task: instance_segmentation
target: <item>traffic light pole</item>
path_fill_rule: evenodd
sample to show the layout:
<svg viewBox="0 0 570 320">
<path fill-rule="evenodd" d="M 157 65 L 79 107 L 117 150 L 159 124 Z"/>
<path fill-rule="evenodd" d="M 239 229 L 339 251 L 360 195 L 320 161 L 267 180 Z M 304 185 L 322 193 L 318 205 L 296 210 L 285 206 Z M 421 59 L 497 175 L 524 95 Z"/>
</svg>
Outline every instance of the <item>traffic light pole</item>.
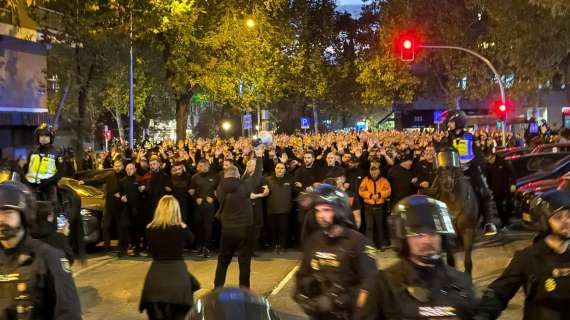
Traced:
<svg viewBox="0 0 570 320">
<path fill-rule="evenodd" d="M 487 58 L 476 52 L 472 50 L 465 48 L 457 46 L 433 45 L 419 45 L 418 47 L 422 48 L 431 49 L 440 49 L 457 50 L 461 51 L 466 52 L 478 58 L 484 62 L 492 71 L 499 85 L 501 97 L 501 103 L 506 105 L 506 96 L 504 86 L 502 82 L 499 74 L 496 69 L 493 65 Z M 502 131 L 502 145 L 506 147 L 506 133 L 507 119 L 508 109 L 503 120 Z"/>
</svg>

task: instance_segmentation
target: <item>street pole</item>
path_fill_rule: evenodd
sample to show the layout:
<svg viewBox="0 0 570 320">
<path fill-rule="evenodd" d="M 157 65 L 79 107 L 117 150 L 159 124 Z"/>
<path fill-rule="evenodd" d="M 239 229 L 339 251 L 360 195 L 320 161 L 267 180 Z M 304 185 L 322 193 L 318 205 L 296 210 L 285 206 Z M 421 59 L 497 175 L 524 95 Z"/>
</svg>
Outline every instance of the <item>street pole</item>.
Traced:
<svg viewBox="0 0 570 320">
<path fill-rule="evenodd" d="M 465 48 L 457 46 L 433 45 L 420 45 L 419 48 L 436 49 L 442 49 L 457 50 L 461 51 L 466 52 L 478 58 L 484 62 L 493 72 L 497 82 L 498 82 L 501 96 L 501 103 L 506 106 L 506 96 L 504 87 L 501 79 L 499 74 L 496 69 L 493 65 L 487 58 L 476 52 L 472 50 Z M 502 145 L 506 147 L 506 134 L 507 114 L 505 114 L 505 119 L 502 126 Z"/>
<path fill-rule="evenodd" d="M 108 136 L 107 138 L 108 126 L 106 125 L 104 126 L 104 130 L 105 146 L 105 152 L 108 152 Z"/>
<path fill-rule="evenodd" d="M 319 132 L 318 126 L 319 124 L 318 113 L 318 109 L 317 111 L 315 100 L 313 99 L 312 107 L 313 111 L 314 123 L 314 128 L 315 134 L 318 134 Z"/>
<path fill-rule="evenodd" d="M 131 7 L 130 16 L 130 51 L 129 86 L 130 90 L 129 97 L 129 145 L 132 151 L 134 149 L 134 75 L 133 66 L 134 62 L 133 55 L 133 43 L 132 38 L 133 34 L 132 9 Z"/>
</svg>

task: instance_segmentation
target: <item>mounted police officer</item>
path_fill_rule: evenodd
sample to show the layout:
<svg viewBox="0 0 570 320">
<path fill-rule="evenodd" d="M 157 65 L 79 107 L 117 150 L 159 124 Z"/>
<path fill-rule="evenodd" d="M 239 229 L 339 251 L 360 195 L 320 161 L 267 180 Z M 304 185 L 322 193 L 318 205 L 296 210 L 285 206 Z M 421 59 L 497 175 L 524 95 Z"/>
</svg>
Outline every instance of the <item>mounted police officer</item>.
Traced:
<svg viewBox="0 0 570 320">
<path fill-rule="evenodd" d="M 376 280 L 369 283 L 369 296 L 361 302 L 363 306 L 353 318 L 370 320 L 383 319 L 471 319 L 475 308 L 475 294 L 473 285 L 467 274 L 457 271 L 442 261 L 442 243 L 447 236 L 454 236 L 454 231 L 447 207 L 443 202 L 421 195 L 413 195 L 403 199 L 394 206 L 390 220 L 391 234 L 400 259 L 396 264 L 378 273 Z"/>
<path fill-rule="evenodd" d="M 494 223 L 497 216 L 497 210 L 492 193 L 487 183 L 482 166 L 484 162 L 482 153 L 479 148 L 475 145 L 474 136 L 464 130 L 467 123 L 467 117 L 464 111 L 456 109 L 447 112 L 444 122 L 448 130 L 448 135 L 446 144 L 455 148 L 458 152 L 461 166 L 464 170 L 465 175 L 469 177 L 479 200 L 480 206 L 482 209 L 486 224 L 484 232 L 486 236 L 491 236 L 497 234 L 497 229 Z"/>
<path fill-rule="evenodd" d="M 36 129 L 34 133 L 35 139 L 38 146 L 28 157 L 27 168 L 25 171 L 24 181 L 33 188 L 36 193 L 39 200 L 57 202 L 57 184 L 62 172 L 63 159 L 57 150 L 53 145 L 55 134 L 51 126 L 45 123 L 41 123 Z"/>
<path fill-rule="evenodd" d="M 481 320 L 497 319 L 519 289 L 523 286 L 526 297 L 524 304 L 524 320 L 555 320 L 570 319 L 570 193 L 563 190 L 552 190 L 544 193 L 532 201 L 530 214 L 523 215 L 524 222 L 532 224 L 539 233 L 532 245 L 516 253 L 501 276 L 491 283 L 483 295 L 478 314 L 474 319 Z"/>
<path fill-rule="evenodd" d="M 352 213 L 345 193 L 328 184 L 321 184 L 313 191 L 305 195 L 310 200 L 306 202 L 310 208 L 308 215 L 313 217 L 318 227 L 306 238 L 301 265 L 296 277 L 295 300 L 312 319 L 350 319 L 357 308 L 357 301 L 367 294 L 363 289 L 366 283 L 372 281 L 377 274 L 376 257 L 376 251 L 372 243 L 363 235 L 353 229 L 353 223 L 350 217 Z"/>
<path fill-rule="evenodd" d="M 0 319 L 81 319 L 80 303 L 70 269 L 69 262 L 65 257 L 63 252 L 54 248 L 47 244 L 31 238 L 29 232 L 35 220 L 35 197 L 32 191 L 23 184 L 16 182 L 5 182 L 0 184 Z"/>
</svg>

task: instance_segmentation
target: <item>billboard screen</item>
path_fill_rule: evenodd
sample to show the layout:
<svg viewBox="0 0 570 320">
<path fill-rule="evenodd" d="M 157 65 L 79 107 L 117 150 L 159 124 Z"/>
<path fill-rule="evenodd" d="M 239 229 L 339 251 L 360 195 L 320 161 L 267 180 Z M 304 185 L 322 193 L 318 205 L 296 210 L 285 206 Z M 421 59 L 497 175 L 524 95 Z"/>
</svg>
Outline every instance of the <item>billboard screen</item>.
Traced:
<svg viewBox="0 0 570 320">
<path fill-rule="evenodd" d="M 47 112 L 47 86 L 46 82 L 47 54 L 44 44 L 21 40 L 11 37 L 2 35 L 0 38 L 0 112 Z"/>
</svg>

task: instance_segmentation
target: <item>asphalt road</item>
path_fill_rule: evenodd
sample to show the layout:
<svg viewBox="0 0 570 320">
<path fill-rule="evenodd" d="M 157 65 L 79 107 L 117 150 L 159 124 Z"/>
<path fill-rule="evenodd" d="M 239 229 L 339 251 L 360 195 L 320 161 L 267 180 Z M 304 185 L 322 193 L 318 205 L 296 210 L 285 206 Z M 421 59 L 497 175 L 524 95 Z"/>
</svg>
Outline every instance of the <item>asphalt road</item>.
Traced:
<svg viewBox="0 0 570 320">
<path fill-rule="evenodd" d="M 130 258 L 118 259 L 99 254 L 91 256 L 85 265 L 74 266 L 74 274 L 81 300 L 85 320 L 132 319 L 146 319 L 145 315 L 138 312 L 139 299 L 146 273 L 150 265 L 150 258 Z M 307 319 L 291 298 L 292 289 L 294 284 L 294 270 L 298 263 L 300 252 L 291 251 L 279 256 L 268 252 L 253 260 L 251 277 L 252 291 L 268 297 L 273 306 L 280 314 L 283 319 Z M 530 243 L 529 236 L 521 234 L 509 234 L 495 243 L 488 243 L 474 251 L 474 280 L 479 292 L 502 272 L 515 250 L 522 248 Z M 189 270 L 201 281 L 202 289 L 195 294 L 196 299 L 213 288 L 213 281 L 216 264 L 216 258 L 205 259 L 188 256 L 186 260 Z M 522 309 L 523 297 L 520 291 L 500 319 L 505 320 L 513 320 L 522 318 Z M 378 263 L 382 269 L 398 260 L 393 252 L 383 252 L 378 254 Z M 228 272 L 227 285 L 238 285 L 238 268 L 235 258 Z M 462 264 L 462 256 L 458 253 L 458 260 Z"/>
</svg>

